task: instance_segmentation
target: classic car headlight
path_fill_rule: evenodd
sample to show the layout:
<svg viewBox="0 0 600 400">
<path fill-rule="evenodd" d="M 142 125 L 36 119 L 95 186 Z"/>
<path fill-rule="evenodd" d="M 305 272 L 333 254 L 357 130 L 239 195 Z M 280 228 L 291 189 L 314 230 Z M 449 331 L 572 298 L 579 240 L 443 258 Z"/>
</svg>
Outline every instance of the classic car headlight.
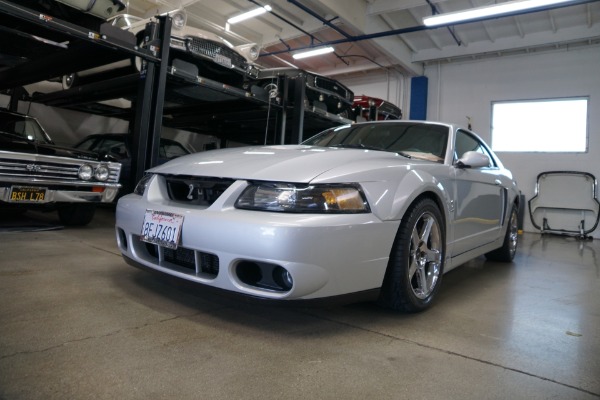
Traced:
<svg viewBox="0 0 600 400">
<path fill-rule="evenodd" d="M 303 186 L 285 183 L 273 183 L 263 182 L 250 184 L 243 192 L 235 203 L 235 208 L 266 211 L 306 213 L 362 213 L 369 212 L 368 204 L 358 186 L 352 185 L 319 185 Z"/>
<path fill-rule="evenodd" d="M 109 175 L 109 171 L 107 167 L 105 166 L 100 166 L 95 170 L 94 175 L 94 177 L 99 181 L 105 181 L 108 179 Z"/>
<path fill-rule="evenodd" d="M 184 28 L 186 24 L 187 16 L 183 11 L 178 11 L 172 14 L 171 13 L 172 23 L 172 28 L 178 30 L 180 30 Z"/>
<path fill-rule="evenodd" d="M 257 45 L 250 47 L 248 50 L 248 55 L 250 59 L 254 61 L 258 58 L 260 53 L 260 49 Z"/>
<path fill-rule="evenodd" d="M 138 195 L 143 196 L 147 186 L 153 176 L 153 174 L 145 174 L 137 184 L 133 192 L 133 193 Z"/>
<path fill-rule="evenodd" d="M 88 164 L 84 164 L 79 168 L 78 173 L 78 177 L 83 180 L 90 180 L 92 177 L 94 173 L 93 167 Z"/>
</svg>

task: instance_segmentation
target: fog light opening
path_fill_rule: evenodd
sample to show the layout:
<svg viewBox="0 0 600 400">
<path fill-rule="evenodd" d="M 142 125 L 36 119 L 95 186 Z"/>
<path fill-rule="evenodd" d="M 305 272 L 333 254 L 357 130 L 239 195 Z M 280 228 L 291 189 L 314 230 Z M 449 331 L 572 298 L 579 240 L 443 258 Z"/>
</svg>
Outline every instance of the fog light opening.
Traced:
<svg viewBox="0 0 600 400">
<path fill-rule="evenodd" d="M 293 286 L 293 279 L 289 271 L 284 268 L 280 266 L 278 266 L 273 269 L 272 276 L 275 283 L 279 286 L 285 291 L 290 291 Z"/>
<path fill-rule="evenodd" d="M 117 229 L 118 235 L 117 240 L 119 245 L 122 249 L 126 251 L 128 248 L 127 238 L 125 233 L 123 229 L 119 228 Z"/>
<path fill-rule="evenodd" d="M 293 286 L 293 279 L 290 273 L 285 269 L 279 265 L 257 261 L 243 260 L 238 263 L 235 268 L 235 273 L 239 281 L 244 284 L 255 288 L 271 292 L 289 292 Z"/>
<path fill-rule="evenodd" d="M 236 274 L 240 281 L 248 285 L 253 286 L 258 286 L 258 284 L 262 279 L 262 273 L 260 267 L 256 263 L 245 261 L 239 263 L 236 267 Z"/>
</svg>

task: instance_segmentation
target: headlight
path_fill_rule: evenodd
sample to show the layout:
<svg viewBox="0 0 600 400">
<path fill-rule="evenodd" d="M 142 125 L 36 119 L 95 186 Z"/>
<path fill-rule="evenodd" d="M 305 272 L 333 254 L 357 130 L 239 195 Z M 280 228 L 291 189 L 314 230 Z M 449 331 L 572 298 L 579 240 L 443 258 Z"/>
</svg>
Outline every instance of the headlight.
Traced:
<svg viewBox="0 0 600 400">
<path fill-rule="evenodd" d="M 93 168 L 91 165 L 87 164 L 83 164 L 79 169 L 78 174 L 79 178 L 83 180 L 90 180 L 92 177 L 94 173 Z"/>
<path fill-rule="evenodd" d="M 137 184 L 133 192 L 133 193 L 138 195 L 143 196 L 147 186 L 153 176 L 152 174 L 147 174 L 142 177 L 142 178 Z"/>
<path fill-rule="evenodd" d="M 259 47 L 257 46 L 253 46 L 249 48 L 248 53 L 249 58 L 254 61 L 259 57 L 260 51 Z"/>
<path fill-rule="evenodd" d="M 105 181 L 108 179 L 109 175 L 109 171 L 107 167 L 105 166 L 99 166 L 96 170 L 94 174 L 94 177 L 99 181 Z"/>
<path fill-rule="evenodd" d="M 323 185 L 305 186 L 283 183 L 269 183 L 265 182 L 251 184 L 247 187 L 237 200 L 235 204 L 235 208 L 268 211 L 306 213 L 362 213 L 369 212 L 369 208 L 363 194 L 356 185 Z"/>
<path fill-rule="evenodd" d="M 184 28 L 186 24 L 187 15 L 183 12 L 180 11 L 175 13 L 171 14 L 172 20 L 172 28 L 178 30 L 180 30 Z"/>
</svg>

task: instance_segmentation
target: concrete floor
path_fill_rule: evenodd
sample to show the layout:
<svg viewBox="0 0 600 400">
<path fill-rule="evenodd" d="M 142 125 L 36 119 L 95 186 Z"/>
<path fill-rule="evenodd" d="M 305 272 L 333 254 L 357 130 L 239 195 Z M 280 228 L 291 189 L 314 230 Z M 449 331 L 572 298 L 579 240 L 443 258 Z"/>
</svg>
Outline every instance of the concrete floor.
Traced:
<svg viewBox="0 0 600 400">
<path fill-rule="evenodd" d="M 252 305 L 227 299 L 210 297 L 161 282 L 159 278 L 124 264 L 114 242 L 114 211 L 102 208 L 89 227 L 39 232 L 15 232 L 5 228 L 0 234 L 0 399 L 318 399 L 596 399 L 600 397 L 600 259 L 600 241 L 579 242 L 572 238 L 523 234 L 514 264 L 499 264 L 477 259 L 446 275 L 436 306 L 418 315 L 398 315 L 368 303 L 322 308 L 283 308 Z M 53 222 L 54 214 L 37 217 Z M 4 225 L 16 218 L 4 215 Z"/>
</svg>

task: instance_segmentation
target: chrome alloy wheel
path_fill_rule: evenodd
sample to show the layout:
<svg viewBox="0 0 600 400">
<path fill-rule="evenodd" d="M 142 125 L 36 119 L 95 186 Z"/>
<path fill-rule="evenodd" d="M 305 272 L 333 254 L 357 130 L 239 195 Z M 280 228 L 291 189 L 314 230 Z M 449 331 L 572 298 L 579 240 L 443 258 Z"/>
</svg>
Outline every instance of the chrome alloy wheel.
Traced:
<svg viewBox="0 0 600 400">
<path fill-rule="evenodd" d="M 511 215 L 508 228 L 509 230 L 508 236 L 509 244 L 508 242 L 509 247 L 509 251 L 511 259 L 513 258 L 515 254 L 517 249 L 518 237 L 518 220 L 517 213 L 516 209 L 512 209 Z"/>
<path fill-rule="evenodd" d="M 412 231 L 409 255 L 409 260 L 408 277 L 412 291 L 417 298 L 422 299 L 426 299 L 433 291 L 438 281 L 441 271 L 441 267 L 443 256 L 443 246 L 440 225 L 434 216 L 428 212 L 424 212 L 417 220 Z"/>
</svg>

